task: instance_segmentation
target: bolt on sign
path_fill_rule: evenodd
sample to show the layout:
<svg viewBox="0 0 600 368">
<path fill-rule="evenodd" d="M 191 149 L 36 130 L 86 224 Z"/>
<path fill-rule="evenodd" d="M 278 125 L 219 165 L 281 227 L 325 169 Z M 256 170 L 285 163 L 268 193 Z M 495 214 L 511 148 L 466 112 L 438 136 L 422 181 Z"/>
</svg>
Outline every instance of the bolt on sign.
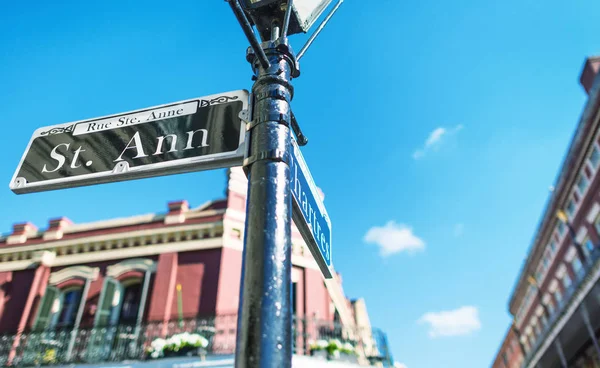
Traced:
<svg viewBox="0 0 600 368">
<path fill-rule="evenodd" d="M 245 131 L 243 122 L 240 117 L 241 112 L 248 109 L 248 90 L 239 90 L 231 92 L 207 96 L 104 117 L 41 128 L 34 132 L 10 184 L 10 190 L 19 194 L 158 176 L 242 165 L 244 156 Z"/>
</svg>

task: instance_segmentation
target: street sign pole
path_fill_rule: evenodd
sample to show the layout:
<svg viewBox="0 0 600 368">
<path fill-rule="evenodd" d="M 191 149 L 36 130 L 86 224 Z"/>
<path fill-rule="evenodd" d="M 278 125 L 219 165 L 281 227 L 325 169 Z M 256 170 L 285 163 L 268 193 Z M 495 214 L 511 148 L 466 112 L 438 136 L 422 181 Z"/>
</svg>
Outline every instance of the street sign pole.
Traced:
<svg viewBox="0 0 600 368">
<path fill-rule="evenodd" d="M 291 111 L 290 107 L 293 91 L 290 81 L 292 77 L 298 75 L 297 64 L 293 53 L 286 43 L 285 38 L 279 38 L 278 27 L 273 27 L 272 41 L 262 42 L 261 47 L 270 64 L 266 69 L 252 47 L 248 49 L 247 58 L 252 65 L 256 79 L 252 89 L 253 107 L 251 120 L 248 125 L 247 145 L 248 149 L 244 165 L 248 178 L 248 191 L 245 227 L 243 263 L 239 308 L 235 368 L 258 367 L 269 367 L 286 368 L 291 367 L 292 352 L 291 263 L 291 230 L 292 214 L 291 173 L 289 165 L 291 134 L 290 129 Z"/>
</svg>

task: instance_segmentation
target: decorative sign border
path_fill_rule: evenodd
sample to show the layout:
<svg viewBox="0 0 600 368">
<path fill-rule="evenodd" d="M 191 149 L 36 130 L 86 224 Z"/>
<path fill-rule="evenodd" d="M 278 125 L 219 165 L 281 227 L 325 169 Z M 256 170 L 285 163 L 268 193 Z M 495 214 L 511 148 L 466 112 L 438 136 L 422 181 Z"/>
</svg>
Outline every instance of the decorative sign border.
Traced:
<svg viewBox="0 0 600 368">
<path fill-rule="evenodd" d="M 165 104 L 142 109 L 90 119 L 40 128 L 35 131 L 25 150 L 9 185 L 10 189 L 17 194 L 21 194 L 106 183 L 183 173 L 230 167 L 242 165 L 245 151 L 245 124 L 240 118 L 240 125 L 239 148 L 234 151 L 168 161 L 134 167 L 129 167 L 128 163 L 124 161 L 119 162 L 112 171 L 108 171 L 29 183 L 23 178 L 17 176 L 22 166 L 34 140 L 39 137 L 57 134 L 74 133 L 77 125 L 81 124 L 154 110 L 170 106 L 194 102 L 198 103 L 198 108 L 238 101 L 242 102 L 242 111 L 248 109 L 249 103 L 249 92 L 245 90 L 238 90 Z"/>
</svg>

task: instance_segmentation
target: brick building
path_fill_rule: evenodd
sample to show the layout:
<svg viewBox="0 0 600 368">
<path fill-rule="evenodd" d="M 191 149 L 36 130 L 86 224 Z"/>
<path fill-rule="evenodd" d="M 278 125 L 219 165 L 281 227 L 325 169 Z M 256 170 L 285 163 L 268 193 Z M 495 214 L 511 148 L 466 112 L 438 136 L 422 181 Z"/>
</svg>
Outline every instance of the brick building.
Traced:
<svg viewBox="0 0 600 368">
<path fill-rule="evenodd" d="M 64 362 L 110 360 L 139 357 L 145 343 L 154 337 L 164 337 L 179 331 L 204 331 L 211 337 L 211 353 L 231 354 L 234 348 L 241 269 L 247 181 L 239 167 L 228 171 L 228 185 L 226 198 L 212 201 L 191 209 L 186 201 L 170 202 L 165 212 L 82 224 L 76 224 L 65 218 L 53 219 L 43 231 L 30 223 L 15 224 L 12 233 L 0 238 L 0 332 L 5 336 L 0 342 L 0 355 L 10 364 L 50 350 Z M 307 354 L 309 341 L 331 337 L 347 338 L 355 342 L 363 362 L 378 354 L 364 301 L 349 302 L 344 293 L 340 276 L 336 274 L 333 280 L 325 280 L 295 226 L 292 237 L 293 250 L 292 293 L 295 321 L 295 354 Z M 45 333 L 33 343 L 36 333 Z"/>
<path fill-rule="evenodd" d="M 506 336 L 492 367 L 524 367 L 531 368 L 574 367 L 579 368 L 600 367 L 600 346 L 597 338 L 600 325 L 600 177 L 600 131 L 599 127 L 600 111 L 600 80 L 598 76 L 600 57 L 593 57 L 586 60 L 580 80 L 588 95 L 588 99 L 546 207 L 509 301 L 509 310 L 514 319 L 512 328 Z"/>
</svg>

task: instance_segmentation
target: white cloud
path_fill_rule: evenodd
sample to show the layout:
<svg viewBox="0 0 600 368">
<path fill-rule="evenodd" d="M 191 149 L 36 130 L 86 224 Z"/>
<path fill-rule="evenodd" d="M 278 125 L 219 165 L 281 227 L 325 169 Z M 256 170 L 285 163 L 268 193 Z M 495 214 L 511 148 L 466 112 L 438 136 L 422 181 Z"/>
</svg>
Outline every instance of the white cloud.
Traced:
<svg viewBox="0 0 600 368">
<path fill-rule="evenodd" d="M 394 368 L 407 368 L 407 366 L 405 364 L 397 362 L 394 363 Z"/>
<path fill-rule="evenodd" d="M 460 223 L 457 223 L 454 228 L 454 232 L 453 232 L 455 237 L 459 237 L 463 235 L 464 231 L 464 224 Z"/>
<path fill-rule="evenodd" d="M 430 312 L 423 315 L 418 321 L 420 323 L 425 323 L 429 324 L 429 329 L 428 333 L 431 338 L 450 336 L 457 336 L 468 335 L 480 329 L 481 327 L 481 323 L 479 319 L 479 313 L 477 308 L 472 306 L 464 306 L 454 310 L 437 312 Z"/>
<path fill-rule="evenodd" d="M 325 196 L 325 195 L 321 188 L 319 187 L 317 187 L 317 190 L 320 195 L 321 198 L 324 202 Z"/>
<path fill-rule="evenodd" d="M 412 156 L 416 160 L 417 160 L 423 157 L 430 151 L 439 149 L 443 142 L 446 138 L 457 133 L 465 127 L 461 123 L 455 127 L 450 129 L 439 127 L 435 129 L 430 133 L 423 146 L 415 151 Z"/>
<path fill-rule="evenodd" d="M 422 250 L 425 248 L 425 242 L 420 238 L 413 234 L 412 228 L 409 227 L 403 224 L 397 224 L 393 221 L 389 221 L 385 226 L 381 227 L 375 226 L 369 229 L 364 238 L 365 242 L 377 244 L 379 246 L 381 256 L 385 257 L 397 253 L 405 251 L 408 252 L 414 252 Z"/>
</svg>

